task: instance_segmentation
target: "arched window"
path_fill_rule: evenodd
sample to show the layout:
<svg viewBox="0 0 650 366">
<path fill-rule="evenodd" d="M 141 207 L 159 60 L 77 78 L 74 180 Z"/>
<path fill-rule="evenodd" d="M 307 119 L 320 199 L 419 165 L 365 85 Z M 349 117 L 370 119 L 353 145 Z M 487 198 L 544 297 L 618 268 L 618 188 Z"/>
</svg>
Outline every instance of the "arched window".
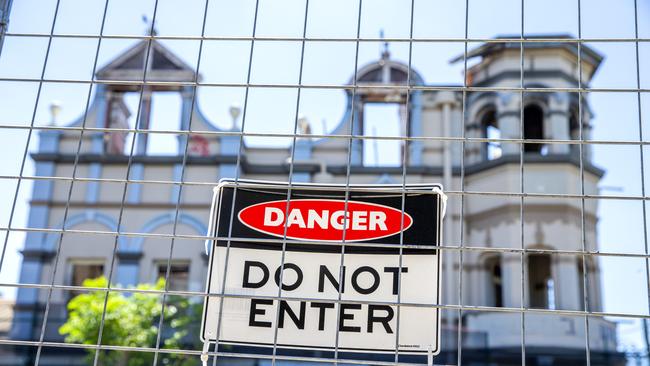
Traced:
<svg viewBox="0 0 650 366">
<path fill-rule="evenodd" d="M 551 264 L 551 260 L 550 256 L 542 254 L 528 255 L 528 289 L 529 307 L 534 308 L 555 309 L 555 291 L 554 282 L 552 277 Z"/>
<path fill-rule="evenodd" d="M 486 273 L 488 277 L 488 285 L 489 287 L 487 303 L 488 306 L 501 307 L 503 306 L 503 284 L 502 277 L 501 258 L 498 256 L 488 258 L 486 261 Z"/>
<path fill-rule="evenodd" d="M 586 278 L 585 277 L 585 272 L 584 261 L 582 257 L 578 257 L 577 260 L 578 285 L 578 306 L 577 310 L 584 310 L 585 283 Z"/>
<path fill-rule="evenodd" d="M 569 128 L 570 138 L 573 140 L 580 140 L 580 130 L 578 118 L 578 111 L 572 108 L 569 115 Z M 573 144 L 570 147 L 571 152 L 579 152 L 579 145 Z"/>
<path fill-rule="evenodd" d="M 524 108 L 524 131 L 523 135 L 524 139 L 534 139 L 539 140 L 544 139 L 544 112 L 538 105 L 530 105 Z M 543 144 L 535 143 L 524 143 L 524 151 L 528 153 L 536 153 L 545 154 L 546 149 Z"/>
<path fill-rule="evenodd" d="M 410 142 L 393 138 L 407 136 L 411 134 L 413 120 L 420 118 L 412 116 L 411 109 L 420 104 L 414 98 L 420 94 L 392 88 L 373 88 L 377 86 L 384 86 L 405 85 L 410 82 L 413 86 L 423 84 L 422 78 L 413 69 L 409 70 L 409 65 L 391 59 L 387 42 L 379 61 L 371 63 L 363 67 L 355 74 L 356 78 L 355 83 L 373 87 L 357 91 L 355 95 L 357 105 L 356 110 L 358 120 L 354 122 L 354 133 L 376 138 L 361 139 L 352 143 L 357 146 L 361 145 L 360 163 L 365 166 L 396 167 L 401 166 L 405 160 L 410 160 Z"/>
<path fill-rule="evenodd" d="M 501 138 L 501 132 L 497 125 L 496 112 L 493 108 L 483 113 L 480 120 L 480 124 L 482 131 L 482 136 L 491 139 L 497 139 Z M 502 153 L 501 144 L 500 142 L 491 141 L 484 144 L 484 148 L 482 150 L 483 156 L 488 160 L 492 160 L 501 157 Z"/>
<path fill-rule="evenodd" d="M 572 139 L 579 139 L 580 137 L 580 133 L 578 121 L 577 111 L 571 111 L 569 117 L 569 127 L 570 135 Z"/>
</svg>

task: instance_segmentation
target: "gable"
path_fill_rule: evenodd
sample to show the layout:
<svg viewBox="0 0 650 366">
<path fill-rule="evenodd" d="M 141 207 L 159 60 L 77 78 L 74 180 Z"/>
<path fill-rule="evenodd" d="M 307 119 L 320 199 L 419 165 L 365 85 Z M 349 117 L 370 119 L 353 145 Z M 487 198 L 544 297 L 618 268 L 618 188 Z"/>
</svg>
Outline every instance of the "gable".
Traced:
<svg viewBox="0 0 650 366">
<path fill-rule="evenodd" d="M 195 73 L 193 69 L 184 62 L 177 56 L 159 42 L 155 40 L 151 42 L 151 51 L 149 51 L 150 65 L 150 69 L 146 72 L 151 78 L 172 81 L 193 81 Z M 147 56 L 149 43 L 147 40 L 143 40 L 114 59 L 96 73 L 99 79 L 116 80 L 138 80 L 142 78 L 145 63 Z"/>
</svg>

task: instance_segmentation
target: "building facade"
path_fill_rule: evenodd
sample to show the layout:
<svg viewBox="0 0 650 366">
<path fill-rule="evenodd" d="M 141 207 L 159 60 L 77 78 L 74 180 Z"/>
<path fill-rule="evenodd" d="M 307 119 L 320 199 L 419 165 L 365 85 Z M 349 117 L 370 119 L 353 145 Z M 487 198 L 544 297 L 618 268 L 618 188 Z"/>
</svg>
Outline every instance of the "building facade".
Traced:
<svg viewBox="0 0 650 366">
<path fill-rule="evenodd" d="M 603 57 L 583 44 L 580 66 L 577 43 L 526 43 L 523 76 L 520 71 L 520 43 L 486 43 L 467 54 L 475 61 L 466 75 L 468 86 L 492 89 L 468 91 L 428 85 L 417 71 L 391 58 L 387 49 L 377 61 L 361 67 L 349 82 L 362 88 L 345 90 L 347 101 L 340 123 L 323 138 L 309 137 L 309 125 L 300 118 L 293 156 L 292 181 L 339 183 L 351 183 L 402 183 L 403 166 L 367 165 L 368 145 L 365 108 L 374 103 L 398 105 L 401 135 L 413 138 L 400 139 L 400 160 L 405 162 L 406 183 L 442 182 L 450 194 L 445 227 L 443 264 L 443 303 L 468 305 L 472 311 L 444 310 L 441 362 L 456 363 L 459 324 L 464 364 L 521 364 L 522 322 L 525 318 L 525 350 L 530 365 L 575 364 L 585 358 L 585 317 L 540 312 L 522 313 L 489 311 L 495 307 L 601 311 L 599 262 L 591 256 L 552 254 L 546 250 L 597 250 L 597 201 L 584 200 L 584 218 L 581 214 L 582 200 L 498 195 L 507 192 L 595 194 L 604 171 L 593 164 L 589 145 L 583 145 L 581 162 L 579 144 L 555 144 L 543 141 L 588 139 L 592 126 L 588 99 L 584 95 L 581 107 L 576 93 L 542 91 L 547 87 L 570 88 L 589 83 Z M 41 130 L 38 151 L 32 154 L 38 176 L 75 178 L 71 189 L 70 180 L 34 180 L 28 227 L 73 230 L 64 234 L 36 231 L 26 234 L 20 283 L 80 286 L 84 279 L 104 275 L 120 286 L 132 286 L 164 277 L 172 246 L 170 289 L 203 292 L 208 264 L 203 240 L 196 239 L 207 232 L 212 186 L 221 178 L 234 178 L 288 181 L 292 149 L 241 145 L 240 131 L 219 129 L 200 111 L 192 84 L 201 77 L 160 42 L 143 40 L 97 71 L 94 98 L 87 114 L 69 124 L 70 130 Z M 178 129 L 198 132 L 179 135 L 178 152 L 167 156 L 147 155 L 153 93 L 180 92 L 183 107 Z M 47 289 L 20 287 L 10 339 L 33 340 L 39 337 Z M 592 365 L 622 363 L 617 347 L 615 323 L 594 316 L 588 324 Z M 62 341 L 57 329 L 66 317 L 65 306 L 72 292 L 55 290 L 52 295 L 45 340 Z M 139 111 L 130 110 L 123 99 L 129 93 L 141 94 Z M 129 114 L 136 114 L 138 134 L 127 132 Z M 522 93 L 508 90 L 522 86 L 539 91 Z M 523 247 L 538 252 L 505 251 Z M 361 137 L 353 139 L 335 137 L 350 134 Z M 522 137 L 535 143 L 516 143 Z M 461 244 L 474 250 L 453 249 Z M 142 79 L 155 82 L 142 87 Z M 100 234 L 118 231 L 126 235 Z M 471 192 L 493 193 L 475 196 Z"/>
</svg>

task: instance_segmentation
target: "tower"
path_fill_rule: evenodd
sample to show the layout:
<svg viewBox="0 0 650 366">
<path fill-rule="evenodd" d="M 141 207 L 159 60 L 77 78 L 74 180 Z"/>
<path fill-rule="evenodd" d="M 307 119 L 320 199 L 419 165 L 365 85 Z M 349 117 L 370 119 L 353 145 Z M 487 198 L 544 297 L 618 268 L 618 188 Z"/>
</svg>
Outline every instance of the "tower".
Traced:
<svg viewBox="0 0 650 366">
<path fill-rule="evenodd" d="M 521 42 L 486 43 L 468 53 L 468 57 L 479 59 L 467 72 L 467 84 L 477 90 L 468 93 L 464 122 L 465 144 L 465 191 L 489 193 L 485 195 L 465 195 L 463 213 L 456 203 L 451 216 L 463 217 L 462 245 L 484 249 L 463 251 L 461 304 L 473 306 L 585 311 L 602 311 L 602 299 L 598 258 L 570 253 L 584 251 L 597 251 L 597 200 L 570 199 L 570 195 L 597 194 L 599 181 L 605 172 L 593 164 L 590 144 L 581 145 L 575 140 L 591 138 L 592 114 L 586 94 L 551 89 L 570 89 L 588 85 L 603 58 L 590 47 L 569 43 L 523 43 L 523 75 L 521 69 Z M 522 342 L 520 329 L 525 329 L 527 357 L 550 357 L 560 361 L 562 356 L 543 356 L 549 347 L 563 350 L 577 359 L 585 358 L 585 337 L 589 336 L 593 363 L 618 362 L 605 356 L 616 349 L 615 324 L 601 318 L 589 318 L 588 329 L 584 318 L 533 312 L 522 314 L 466 311 L 460 322 L 468 334 L 484 335 L 490 359 L 497 360 L 506 352 L 518 353 Z M 459 221 L 454 219 L 452 244 L 461 243 Z M 456 290 L 459 285 L 456 269 L 446 284 Z M 508 90 L 522 86 L 531 91 Z M 569 141 L 569 143 L 552 143 L 545 140 Z M 458 257 L 452 260 L 454 266 L 461 263 Z"/>
<path fill-rule="evenodd" d="M 543 194 L 597 194 L 598 183 L 604 172 L 593 164 L 590 145 L 545 143 L 544 140 L 562 140 L 591 139 L 591 111 L 586 97 L 579 103 L 580 94 L 543 90 L 549 88 L 574 88 L 588 84 L 602 58 L 589 47 L 582 47 L 582 67 L 577 66 L 577 45 L 564 43 L 548 44 L 527 43 L 524 48 L 523 79 L 520 70 L 520 43 L 487 44 L 472 51 L 468 56 L 482 59 L 467 72 L 472 87 L 485 87 L 493 90 L 473 92 L 468 96 L 464 135 L 469 138 L 465 150 L 465 162 L 470 173 L 466 182 L 468 191 L 521 192 L 532 193 L 532 197 L 510 199 L 484 200 L 468 197 L 465 215 L 465 244 L 501 248 L 519 248 L 555 251 L 582 251 L 582 233 L 584 224 L 585 250 L 596 251 L 596 203 L 585 200 L 584 223 L 581 217 L 581 202 L 577 200 L 546 198 Z M 532 253 L 525 253 L 524 306 L 573 310 L 584 310 L 584 285 L 582 279 L 582 257 Z M 478 305 L 497 304 L 517 308 L 521 304 L 520 276 L 515 259 L 519 254 L 503 255 L 501 259 L 479 258 L 469 253 L 466 259 L 479 264 L 481 274 L 487 281 L 469 281 L 465 299 Z M 588 310 L 600 310 L 598 267 L 593 258 L 587 257 Z M 523 87 L 536 90 L 531 92 L 493 91 L 499 88 L 518 88 L 523 80 Z M 525 143 L 495 141 L 490 139 L 522 139 Z M 482 294 L 480 282 L 490 284 Z M 520 218 L 522 203 L 524 221 L 522 226 Z M 502 285 L 496 283 L 500 273 Z M 580 68 L 583 76 L 577 76 Z M 495 296 L 501 291 L 501 299 Z"/>
</svg>

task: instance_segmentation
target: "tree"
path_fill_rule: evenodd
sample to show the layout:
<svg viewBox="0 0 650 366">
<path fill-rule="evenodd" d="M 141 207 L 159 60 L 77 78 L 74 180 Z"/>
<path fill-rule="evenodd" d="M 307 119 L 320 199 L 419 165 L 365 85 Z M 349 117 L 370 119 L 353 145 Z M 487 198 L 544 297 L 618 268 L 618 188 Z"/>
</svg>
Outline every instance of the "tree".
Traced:
<svg viewBox="0 0 650 366">
<path fill-rule="evenodd" d="M 163 295 L 137 292 L 127 295 L 121 292 L 110 292 L 107 301 L 101 341 L 102 345 L 138 347 L 155 347 L 159 331 L 158 327 L 162 310 Z M 68 319 L 59 329 L 59 333 L 65 336 L 65 341 L 70 343 L 97 344 L 98 337 L 106 294 L 106 290 L 98 290 L 78 295 L 68 302 Z M 196 338 L 188 334 L 186 325 L 197 321 L 200 311 L 197 306 L 190 304 L 187 298 L 178 296 L 166 296 L 165 301 L 161 348 L 178 348 Z M 154 352 L 126 352 L 106 350 L 99 350 L 100 364 L 133 366 L 152 365 Z M 184 365 L 197 362 L 181 354 L 158 353 L 158 358 L 163 365 Z M 108 282 L 104 276 L 94 279 L 88 279 L 83 282 L 83 287 L 107 288 Z M 163 290 L 166 282 L 161 278 L 154 284 L 140 284 L 135 288 L 139 290 Z M 95 354 L 95 350 L 88 350 L 87 359 L 92 363 Z"/>
</svg>

